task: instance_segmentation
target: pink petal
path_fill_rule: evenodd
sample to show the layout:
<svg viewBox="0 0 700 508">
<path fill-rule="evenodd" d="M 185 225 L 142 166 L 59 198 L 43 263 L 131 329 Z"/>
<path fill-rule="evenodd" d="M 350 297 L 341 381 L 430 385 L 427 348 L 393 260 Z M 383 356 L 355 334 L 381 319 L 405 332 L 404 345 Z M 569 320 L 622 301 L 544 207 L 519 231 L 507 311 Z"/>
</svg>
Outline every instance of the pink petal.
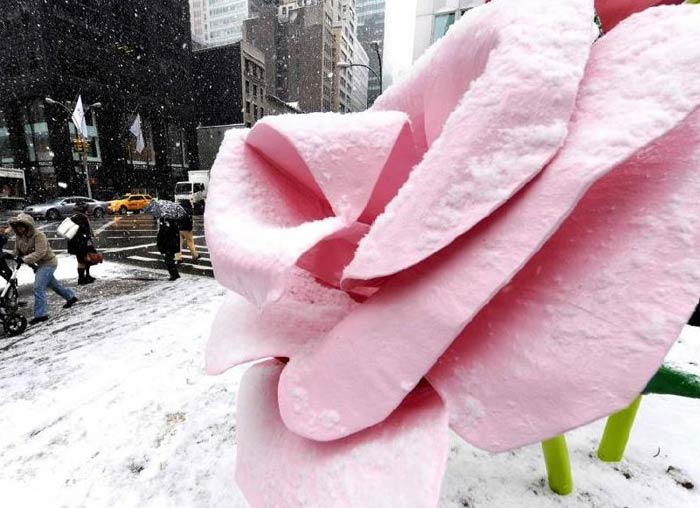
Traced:
<svg viewBox="0 0 700 508">
<path fill-rule="evenodd" d="M 669 4 L 680 4 L 685 0 L 595 0 L 595 5 L 596 11 L 601 20 L 604 31 L 608 32 L 624 19 L 635 13 L 656 5 Z"/>
<path fill-rule="evenodd" d="M 281 299 L 273 305 L 267 306 L 261 310 L 234 294 L 227 295 L 214 321 L 206 353 L 206 369 L 208 374 L 219 374 L 236 365 L 268 357 L 290 357 L 306 345 L 318 340 L 358 305 L 343 292 L 325 287 L 317 283 L 306 273 L 296 269 L 292 274 L 290 286 Z"/>
<path fill-rule="evenodd" d="M 413 97 L 411 105 L 419 109 L 410 113 L 411 117 L 423 115 L 429 150 L 398 195 L 360 243 L 356 256 L 345 272 L 348 287 L 356 280 L 366 280 L 390 275 L 416 264 L 449 244 L 500 206 L 540 171 L 563 144 L 592 41 L 592 0 L 560 2 L 537 0 L 528 2 L 500 2 L 482 7 L 452 28 L 417 68 L 414 78 L 390 91 L 387 98 L 379 100 L 377 108 L 405 107 L 395 96 L 402 94 Z"/>
<path fill-rule="evenodd" d="M 342 437 L 382 421 L 400 402 L 408 389 L 415 385 L 483 306 L 521 269 L 569 214 L 589 187 L 613 168 L 680 124 L 700 103 L 700 81 L 693 77 L 700 64 L 700 45 L 694 44 L 696 29 L 700 24 L 700 9 L 691 5 L 649 10 L 624 23 L 594 45 L 567 145 L 544 172 L 505 206 L 451 246 L 410 271 L 399 274 L 386 283 L 378 293 L 337 325 L 314 349 L 292 359 L 285 370 L 280 383 L 280 410 L 286 425 L 297 434 L 324 441 Z M 339 414 L 337 424 L 329 428 L 314 424 L 318 414 L 329 409 Z M 296 400 L 295 393 L 304 393 L 303 405 Z"/>
<path fill-rule="evenodd" d="M 301 255 L 320 241 L 346 227 L 343 220 L 330 216 L 332 212 L 325 201 L 316 197 L 270 165 L 258 154 L 244 143 L 249 131 L 233 129 L 227 132 L 212 170 L 205 220 L 208 243 L 217 280 L 225 286 L 259 305 L 279 298 L 282 294 L 291 269 Z"/>
<path fill-rule="evenodd" d="M 368 112 L 355 114 L 319 113 L 304 115 L 269 116 L 258 122 L 248 136 L 247 142 L 258 150 L 266 159 L 304 185 L 318 196 L 327 198 L 335 214 L 350 223 L 364 215 L 371 222 L 394 196 L 418 160 L 407 115 L 399 112 Z"/>
<path fill-rule="evenodd" d="M 357 222 L 347 228 L 321 241 L 298 260 L 297 265 L 324 282 L 339 289 L 343 270 L 352 259 L 360 240 L 367 232 L 370 227 L 365 224 Z"/>
<path fill-rule="evenodd" d="M 428 377 L 448 404 L 453 429 L 473 445 L 493 451 L 501 451 L 543 440 L 611 413 L 631 403 L 655 373 L 695 307 L 700 279 L 700 173 L 700 113 L 596 183 L 553 237 L 501 293 L 484 308 L 457 339 Z"/>
<path fill-rule="evenodd" d="M 388 507 L 425 508 L 437 506 L 448 450 L 447 416 L 441 401 L 427 384 L 414 394 L 385 422 L 356 436 L 331 443 L 320 443 L 306 440 L 288 431 L 280 419 L 277 404 L 277 382 L 283 366 L 274 360 L 251 367 L 242 380 L 238 403 L 238 442 L 236 480 L 252 508 L 318 507 L 331 508 L 384 508 Z"/>
</svg>

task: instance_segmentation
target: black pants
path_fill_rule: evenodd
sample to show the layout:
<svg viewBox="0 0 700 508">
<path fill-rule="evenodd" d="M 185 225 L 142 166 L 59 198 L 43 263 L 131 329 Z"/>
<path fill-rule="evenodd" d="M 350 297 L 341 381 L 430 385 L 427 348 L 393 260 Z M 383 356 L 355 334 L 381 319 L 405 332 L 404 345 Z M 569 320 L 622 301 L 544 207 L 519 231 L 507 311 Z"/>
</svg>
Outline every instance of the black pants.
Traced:
<svg viewBox="0 0 700 508">
<path fill-rule="evenodd" d="M 163 253 L 165 263 L 169 273 L 171 276 L 180 275 L 177 269 L 177 265 L 175 261 L 175 254 L 170 252 L 166 253 Z"/>
</svg>

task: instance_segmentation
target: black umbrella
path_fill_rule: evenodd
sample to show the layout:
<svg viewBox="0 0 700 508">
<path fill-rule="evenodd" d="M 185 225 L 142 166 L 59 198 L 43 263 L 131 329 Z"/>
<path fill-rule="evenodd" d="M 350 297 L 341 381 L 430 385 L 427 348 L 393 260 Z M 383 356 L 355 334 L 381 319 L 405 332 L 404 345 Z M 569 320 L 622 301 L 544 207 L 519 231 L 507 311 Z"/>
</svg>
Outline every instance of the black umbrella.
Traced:
<svg viewBox="0 0 700 508">
<path fill-rule="evenodd" d="M 188 215 L 186 210 L 180 205 L 171 201 L 165 200 L 152 200 L 143 212 L 150 214 L 157 219 L 176 220 L 186 218 Z"/>
</svg>

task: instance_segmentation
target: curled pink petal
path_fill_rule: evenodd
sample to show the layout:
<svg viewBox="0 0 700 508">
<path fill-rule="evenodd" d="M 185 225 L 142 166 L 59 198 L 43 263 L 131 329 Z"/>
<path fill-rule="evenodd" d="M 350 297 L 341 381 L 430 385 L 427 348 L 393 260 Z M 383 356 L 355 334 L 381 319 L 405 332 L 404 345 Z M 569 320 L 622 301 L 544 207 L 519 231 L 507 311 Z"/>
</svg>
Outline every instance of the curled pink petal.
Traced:
<svg viewBox="0 0 700 508">
<path fill-rule="evenodd" d="M 700 114 L 695 113 L 692 118 L 597 182 L 558 231 L 518 275 L 472 321 L 428 376 L 448 405 L 453 429 L 470 444 L 493 451 L 501 451 L 543 440 L 623 408 L 636 398 L 656 371 L 694 309 L 700 284 L 700 172 Z"/>
<path fill-rule="evenodd" d="M 314 349 L 292 358 L 281 378 L 279 398 L 282 417 L 291 430 L 312 439 L 329 440 L 348 435 L 383 420 L 430 368 L 472 318 L 521 269 L 566 218 L 589 187 L 616 166 L 676 127 L 700 105 L 700 81 L 693 77 L 700 64 L 700 45 L 693 43 L 700 20 L 700 10 L 693 6 L 651 9 L 628 20 L 594 45 L 567 142 L 555 160 L 531 184 L 475 229 L 426 262 L 389 280 L 378 293 L 339 323 Z M 317 414 L 333 410 L 340 416 L 334 426 L 317 426 Z"/>
<path fill-rule="evenodd" d="M 358 222 L 326 238 L 304 254 L 298 261 L 297 265 L 324 282 L 336 288 L 340 287 L 343 270 L 351 261 L 361 239 L 367 232 L 370 227 L 363 223 Z"/>
<path fill-rule="evenodd" d="M 287 290 L 277 304 L 259 309 L 237 295 L 231 294 L 227 295 L 214 321 L 206 352 L 206 371 L 210 374 L 219 374 L 234 366 L 244 363 L 269 357 L 290 357 L 302 348 L 318 340 L 358 305 L 346 293 L 322 286 L 302 271 L 292 271 L 291 281 Z"/>
<path fill-rule="evenodd" d="M 418 159 L 407 115 L 399 112 L 366 112 L 354 114 L 318 113 L 303 115 L 268 116 L 256 123 L 246 141 L 277 167 L 297 180 L 317 195 L 327 199 L 336 215 L 350 223 L 356 221 L 364 213 L 370 221 L 380 213 L 405 181 Z"/>
<path fill-rule="evenodd" d="M 559 2 L 533 0 L 526 2 L 499 2 L 477 9 L 454 27 L 417 66 L 415 77 L 389 91 L 378 102 L 376 108 L 404 107 L 398 96 L 412 97 L 410 117 L 423 115 L 429 150 L 398 195 L 372 226 L 368 235 L 361 241 L 354 259 L 344 272 L 345 287 L 396 273 L 421 261 L 449 244 L 500 206 L 540 171 L 563 144 L 592 41 L 593 0 Z"/>
<path fill-rule="evenodd" d="M 273 167 L 244 142 L 249 131 L 232 129 L 227 132 L 212 170 L 205 222 L 208 243 L 217 280 L 225 286 L 259 305 L 279 298 L 282 294 L 291 269 L 301 255 L 323 239 L 343 229 L 346 225 L 343 220 L 333 216 L 327 203 L 309 192 Z"/>
<path fill-rule="evenodd" d="M 351 507 L 374 508 L 398 507 L 405 508 L 428 508 L 437 506 L 448 449 L 447 415 L 441 400 L 427 384 L 420 387 L 383 423 L 349 438 L 329 443 L 309 441 L 290 432 L 281 421 L 277 405 L 277 384 L 283 365 L 273 360 L 253 366 L 242 380 L 238 402 L 238 443 L 236 480 L 252 508 L 296 508 L 307 507 L 346 508 Z"/>
</svg>

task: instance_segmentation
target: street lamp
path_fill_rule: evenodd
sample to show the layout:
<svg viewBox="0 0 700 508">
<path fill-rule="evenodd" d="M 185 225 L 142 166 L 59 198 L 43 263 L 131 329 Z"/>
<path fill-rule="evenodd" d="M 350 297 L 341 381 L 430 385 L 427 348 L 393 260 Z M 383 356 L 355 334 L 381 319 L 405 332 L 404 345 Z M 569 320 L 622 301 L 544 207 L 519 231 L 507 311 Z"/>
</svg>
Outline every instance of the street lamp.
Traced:
<svg viewBox="0 0 700 508">
<path fill-rule="evenodd" d="M 80 154 L 85 174 L 86 184 L 88 197 L 92 198 L 91 186 L 89 177 L 87 155 L 87 151 L 89 144 L 87 138 L 81 138 L 77 128 L 76 129 L 76 137 L 73 142 L 74 149 Z M 73 112 L 67 107 L 64 104 L 49 97 L 45 97 L 45 102 L 52 105 L 57 105 L 63 108 L 70 116 L 72 119 Z M 97 109 L 102 107 L 102 103 L 96 102 L 86 107 L 85 111 L 87 112 L 93 109 Z"/>
<path fill-rule="evenodd" d="M 362 64 L 355 64 L 348 62 L 338 62 L 335 66 L 339 69 L 348 69 L 352 67 L 364 67 L 365 69 L 369 69 L 370 72 L 376 76 L 379 81 L 379 89 L 382 90 L 382 75 L 377 73 L 373 68 L 368 65 Z"/>
<path fill-rule="evenodd" d="M 383 66 L 382 55 L 380 51 L 380 41 L 372 41 L 370 45 L 375 51 L 377 55 L 379 68 L 379 76 L 380 94 L 383 93 L 383 81 L 382 83 L 383 75 Z"/>
</svg>

